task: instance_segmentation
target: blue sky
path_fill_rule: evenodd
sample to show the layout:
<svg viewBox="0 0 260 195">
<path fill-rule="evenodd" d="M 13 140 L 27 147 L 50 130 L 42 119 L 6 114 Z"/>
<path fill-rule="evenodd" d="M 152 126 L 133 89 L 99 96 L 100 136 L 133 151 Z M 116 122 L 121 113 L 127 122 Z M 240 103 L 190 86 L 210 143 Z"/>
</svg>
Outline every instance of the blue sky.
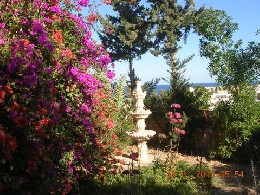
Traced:
<svg viewBox="0 0 260 195">
<path fill-rule="evenodd" d="M 259 21 L 260 17 L 260 0 L 194 0 L 197 7 L 204 5 L 207 7 L 213 7 L 214 9 L 218 9 L 226 11 L 228 15 L 232 17 L 234 22 L 238 23 L 239 29 L 235 32 L 234 36 L 234 40 L 242 39 L 242 40 L 246 46 L 247 42 L 253 41 L 260 42 L 260 35 L 256 35 L 256 31 L 260 29 L 260 25 Z M 179 43 L 182 45 L 182 49 L 178 52 L 177 56 L 179 59 L 183 59 L 195 53 L 195 57 L 187 64 L 185 73 L 185 77 L 190 79 L 189 81 L 192 83 L 198 83 L 215 82 L 215 79 L 211 77 L 207 69 L 208 65 L 208 60 L 199 56 L 199 40 L 198 36 L 194 34 L 190 34 L 188 39 L 187 44 Z M 167 72 L 168 67 L 165 61 L 162 57 L 155 57 L 148 53 L 143 56 L 141 60 L 134 60 L 134 67 L 137 75 L 143 82 L 148 81 L 154 78 L 159 78 L 163 77 L 167 78 L 169 76 Z M 124 74 L 126 75 L 128 71 L 128 66 L 127 62 L 121 61 L 123 62 L 115 62 L 115 68 L 116 78 Z M 100 9 L 101 13 L 111 14 L 110 8 L 105 5 Z M 159 84 L 166 84 L 162 80 Z M 183 1 L 179 1 L 180 3 Z"/>
</svg>

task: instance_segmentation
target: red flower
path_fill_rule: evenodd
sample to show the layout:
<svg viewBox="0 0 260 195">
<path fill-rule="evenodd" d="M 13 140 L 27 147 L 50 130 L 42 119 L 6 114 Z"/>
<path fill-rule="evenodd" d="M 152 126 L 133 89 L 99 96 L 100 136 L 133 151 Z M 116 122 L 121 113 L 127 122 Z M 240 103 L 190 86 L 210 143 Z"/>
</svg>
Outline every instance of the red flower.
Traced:
<svg viewBox="0 0 260 195">
<path fill-rule="evenodd" d="M 109 130 L 110 129 L 114 128 L 114 124 L 112 120 L 108 120 L 106 124 L 106 126 Z"/>
<path fill-rule="evenodd" d="M 0 91 L 0 103 L 2 103 L 5 97 L 5 91 Z"/>
<path fill-rule="evenodd" d="M 64 184 L 64 187 L 65 193 L 69 193 L 72 189 L 72 188 L 71 184 L 67 183 L 68 184 Z"/>
<path fill-rule="evenodd" d="M 41 108 L 40 110 L 40 114 L 44 115 L 47 114 L 47 110 L 45 108 Z"/>
<path fill-rule="evenodd" d="M 118 154 L 117 155 L 121 156 L 122 155 L 122 151 L 117 148 L 116 149 L 115 147 L 114 152 Z"/>
<path fill-rule="evenodd" d="M 16 150 L 17 146 L 15 138 L 13 139 L 8 141 L 7 146 L 8 151 L 12 153 Z"/>
<path fill-rule="evenodd" d="M 53 96 L 57 93 L 57 88 L 53 87 L 52 89 L 51 87 L 51 92 Z"/>
<path fill-rule="evenodd" d="M 48 118 L 44 118 L 40 120 L 39 123 L 41 125 L 47 127 L 50 121 L 50 119 Z"/>
<path fill-rule="evenodd" d="M 30 41 L 26 39 L 25 38 L 23 45 L 24 43 L 24 47 L 27 47 L 29 45 Z"/>
<path fill-rule="evenodd" d="M 95 22 L 97 20 L 98 16 L 96 14 L 92 13 L 88 16 L 88 21 L 91 23 Z"/>
<path fill-rule="evenodd" d="M 58 30 L 54 33 L 53 37 L 56 41 L 58 43 L 62 43 L 62 38 L 63 40 L 62 34 L 60 30 Z"/>
<path fill-rule="evenodd" d="M 115 134 L 113 134 L 112 137 L 114 140 L 118 140 L 120 138 Z"/>
<path fill-rule="evenodd" d="M 23 107 L 21 105 L 16 102 L 13 102 L 11 109 L 12 110 L 16 110 L 16 111 L 21 109 Z"/>
<path fill-rule="evenodd" d="M 5 85 L 4 90 L 7 94 L 13 94 L 13 89 L 11 87 L 7 86 L 6 87 Z"/>
</svg>

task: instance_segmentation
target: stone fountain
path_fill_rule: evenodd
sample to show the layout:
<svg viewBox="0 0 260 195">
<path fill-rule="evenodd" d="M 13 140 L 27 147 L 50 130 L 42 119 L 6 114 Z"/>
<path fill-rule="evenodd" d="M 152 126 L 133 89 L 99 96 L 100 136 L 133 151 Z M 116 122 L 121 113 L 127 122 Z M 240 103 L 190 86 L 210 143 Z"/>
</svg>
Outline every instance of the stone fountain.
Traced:
<svg viewBox="0 0 260 195">
<path fill-rule="evenodd" d="M 127 132 L 128 136 L 137 141 L 139 152 L 139 161 L 142 163 L 149 163 L 148 150 L 147 145 L 147 141 L 151 139 L 156 133 L 155 131 L 151 130 L 145 130 L 146 126 L 145 123 L 145 119 L 151 114 L 151 110 L 144 109 L 144 105 L 143 101 L 146 95 L 146 92 L 143 92 L 141 86 L 141 81 L 136 81 L 136 88 L 132 94 L 135 102 L 135 109 L 133 113 L 132 114 L 134 118 L 136 121 L 136 130 L 131 132 Z"/>
</svg>

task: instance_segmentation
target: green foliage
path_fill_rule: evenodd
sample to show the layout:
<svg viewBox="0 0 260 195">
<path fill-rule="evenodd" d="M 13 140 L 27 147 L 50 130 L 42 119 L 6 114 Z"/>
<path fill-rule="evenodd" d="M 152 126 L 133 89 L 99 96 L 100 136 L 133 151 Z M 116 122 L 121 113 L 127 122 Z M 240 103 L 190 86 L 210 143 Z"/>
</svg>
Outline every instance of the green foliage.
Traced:
<svg viewBox="0 0 260 195">
<path fill-rule="evenodd" d="M 252 134 L 252 135 L 248 141 L 243 143 L 243 145 L 237 149 L 237 151 L 233 154 L 234 159 L 238 159 L 240 162 L 248 164 L 250 163 L 250 160 L 253 160 L 258 167 L 260 166 L 260 138 L 259 140 L 260 132 L 260 127 L 258 127 Z"/>
<path fill-rule="evenodd" d="M 163 162 L 164 161 L 158 161 L 158 163 L 151 166 L 143 167 L 139 170 L 141 174 L 124 174 L 106 175 L 104 182 L 94 186 L 95 185 L 88 184 L 81 190 L 87 190 L 89 194 L 111 194 L 115 193 L 120 194 L 136 194 L 140 195 L 157 194 L 174 195 L 172 194 L 181 195 L 185 195 L 196 194 L 200 193 L 207 192 L 208 188 L 206 187 L 211 185 L 211 177 L 206 175 L 203 177 L 199 177 L 198 171 L 209 173 L 211 171 L 208 167 L 202 166 L 200 170 L 196 164 L 191 166 L 186 162 L 182 161 L 177 162 L 175 166 L 176 169 L 173 175 L 168 172 Z"/>
<path fill-rule="evenodd" d="M 213 43 L 214 47 L 211 48 L 215 50 L 214 51 L 222 45 L 229 44 L 227 43 L 232 43 L 232 35 L 234 31 L 238 29 L 238 24 L 232 22 L 232 18 L 226 14 L 226 12 L 222 10 L 215 10 L 212 8 L 209 9 L 204 9 L 198 14 L 196 18 L 196 22 L 194 26 L 195 31 L 200 35 L 202 36 L 201 42 L 202 46 L 205 43 Z M 203 54 L 203 49 L 202 52 Z"/>
<path fill-rule="evenodd" d="M 202 37 L 200 41 L 200 51 L 201 55 L 209 59 L 209 69 L 211 74 L 216 75 L 219 83 L 232 89 L 238 92 L 238 87 L 245 86 L 250 84 L 254 82 L 258 82 L 260 77 L 259 68 L 260 70 L 260 58 L 259 54 L 260 48 L 260 43 L 250 42 L 246 48 L 242 48 L 242 41 L 240 40 L 235 43 L 232 39 L 233 32 L 238 29 L 238 25 L 232 22 L 232 18 L 227 15 L 224 11 L 218 10 L 209 9 L 203 11 L 198 15 L 196 24 L 195 29 L 198 33 Z"/>
<path fill-rule="evenodd" d="M 151 52 L 155 55 L 163 55 L 167 62 L 172 63 L 177 52 L 179 48 L 177 44 L 182 38 L 186 39 L 192 25 L 194 19 L 194 15 L 196 12 L 194 2 L 189 0 L 186 0 L 184 6 L 177 4 L 177 1 L 167 0 L 162 1 L 152 0 L 148 0 L 148 3 L 151 3 L 151 7 L 149 11 L 150 20 L 152 24 L 151 29 L 151 34 L 154 38 L 154 42 L 155 46 Z"/>
<path fill-rule="evenodd" d="M 133 66 L 133 59 L 140 59 L 142 55 L 146 53 L 152 45 L 152 43 L 147 35 L 148 31 L 149 23 L 147 17 L 145 13 L 147 10 L 144 6 L 140 4 L 140 0 L 136 0 L 135 2 L 129 3 L 121 1 L 116 1 L 112 3 L 112 8 L 117 14 L 116 16 L 108 15 L 104 18 L 100 16 L 100 21 L 104 28 L 100 33 L 99 31 L 99 36 L 103 44 L 108 51 L 113 61 L 124 60 L 129 61 L 129 67 L 130 87 L 132 91 L 134 87 L 135 76 Z"/>
<path fill-rule="evenodd" d="M 195 86 L 197 87 L 193 87 L 194 89 L 193 93 L 194 97 L 192 104 L 197 106 L 194 106 L 198 108 L 201 109 L 208 109 L 210 105 L 209 106 L 209 101 L 211 97 L 211 93 L 204 87 L 200 86 Z"/>
<path fill-rule="evenodd" d="M 150 81 L 145 82 L 142 87 L 143 91 L 146 91 L 146 94 L 149 95 L 150 95 L 154 92 L 157 92 L 155 91 L 156 89 L 156 85 L 159 83 L 160 79 L 158 78 L 154 79 L 153 79 Z"/>
<path fill-rule="evenodd" d="M 234 95 L 231 101 L 227 102 L 221 102 L 214 111 L 213 119 L 214 123 L 214 129 L 213 131 L 215 134 L 216 143 L 220 143 L 214 147 L 214 153 L 224 158 L 230 158 L 235 151 L 245 143 L 248 142 L 254 132 L 256 132 L 260 125 L 259 123 L 260 109 L 259 102 L 255 102 L 255 91 L 252 89 L 247 89 L 238 94 Z"/>
<path fill-rule="evenodd" d="M 111 118 L 112 116 L 115 126 L 113 132 L 119 137 L 120 141 L 119 143 L 121 148 L 123 148 L 128 145 L 129 145 L 130 141 L 131 141 L 129 137 L 126 133 L 128 131 L 132 131 L 134 128 L 133 119 L 131 114 L 130 114 L 133 109 L 132 104 L 131 102 L 127 100 L 125 92 L 125 77 L 120 77 L 113 85 L 113 97 L 115 112 L 111 112 Z"/>
</svg>

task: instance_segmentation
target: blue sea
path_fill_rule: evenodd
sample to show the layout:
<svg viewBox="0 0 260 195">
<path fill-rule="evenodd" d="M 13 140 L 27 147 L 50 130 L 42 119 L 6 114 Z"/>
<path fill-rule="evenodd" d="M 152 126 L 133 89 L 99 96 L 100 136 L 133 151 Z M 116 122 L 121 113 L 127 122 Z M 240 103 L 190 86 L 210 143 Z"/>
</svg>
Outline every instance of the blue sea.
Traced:
<svg viewBox="0 0 260 195">
<path fill-rule="evenodd" d="M 191 83 L 191 86 L 196 86 L 211 87 L 215 87 L 219 84 L 217 83 Z M 157 85 L 156 87 L 156 91 L 158 92 L 162 91 L 166 91 L 169 90 L 170 86 L 171 85 Z"/>
</svg>

